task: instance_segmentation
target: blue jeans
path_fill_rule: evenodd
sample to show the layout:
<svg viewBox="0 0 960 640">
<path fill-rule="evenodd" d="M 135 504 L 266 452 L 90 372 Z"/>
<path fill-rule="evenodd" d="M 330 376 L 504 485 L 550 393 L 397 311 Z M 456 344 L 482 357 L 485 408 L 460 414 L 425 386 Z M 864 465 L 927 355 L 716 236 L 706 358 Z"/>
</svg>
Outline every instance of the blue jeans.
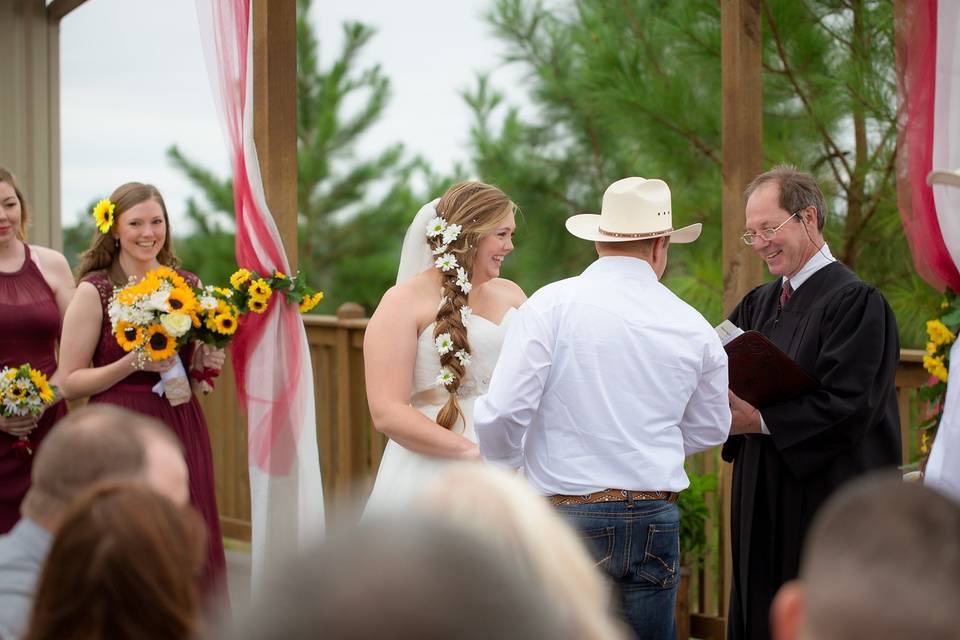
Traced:
<svg viewBox="0 0 960 640">
<path fill-rule="evenodd" d="M 663 500 L 640 501 L 635 500 L 581 505 L 566 505 L 556 507 L 576 528 L 601 569 L 612 577 L 618 589 L 623 615 L 637 637 L 646 640 L 672 640 L 676 637 L 675 618 L 676 591 L 679 580 L 679 512 L 677 505 Z"/>
</svg>

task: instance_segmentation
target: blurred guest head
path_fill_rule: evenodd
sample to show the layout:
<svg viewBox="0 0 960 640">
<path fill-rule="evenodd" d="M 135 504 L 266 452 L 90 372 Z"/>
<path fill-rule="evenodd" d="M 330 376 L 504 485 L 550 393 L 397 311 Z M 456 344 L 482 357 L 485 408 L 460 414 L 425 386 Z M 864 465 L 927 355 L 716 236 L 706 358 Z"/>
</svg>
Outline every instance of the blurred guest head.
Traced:
<svg viewBox="0 0 960 640">
<path fill-rule="evenodd" d="M 610 588 L 603 574 L 599 571 L 576 533 L 550 505 L 517 475 L 489 465 L 463 464 L 449 466 L 425 492 L 419 505 L 426 513 L 473 531 L 493 541 L 501 548 L 513 566 L 522 567 L 530 572 L 544 596 L 553 599 L 553 616 L 580 639 L 623 638 L 623 632 L 610 613 Z"/>
<path fill-rule="evenodd" d="M 262 591 L 263 597 L 234 629 L 226 630 L 221 637 L 232 640 L 312 640 L 316 638 L 371 640 L 386 638 L 398 640 L 472 640 L 537 638 L 572 639 L 578 635 L 557 623 L 550 610 L 551 601 L 545 599 L 522 567 L 514 567 L 497 546 L 469 531 L 427 519 L 416 521 L 405 519 L 368 520 L 355 529 L 338 532 L 275 575 Z"/>
<path fill-rule="evenodd" d="M 25 515 L 50 531 L 56 530 L 64 511 L 75 496 L 99 482 L 109 479 L 128 479 L 142 481 L 178 504 L 185 504 L 189 497 L 187 470 L 178 440 L 164 424 L 153 418 L 111 405 L 94 403 L 71 412 L 56 425 L 39 448 L 33 464 L 31 487 L 24 500 L 22 510 Z"/>
<path fill-rule="evenodd" d="M 957 608 L 960 601 L 960 507 L 935 491 L 915 483 L 904 483 L 895 478 L 873 476 L 854 483 L 837 493 L 817 515 L 805 545 L 799 580 L 783 585 L 771 609 L 771 621 L 775 640 L 855 640 L 880 637 L 886 640 L 957 640 L 960 636 Z"/>
<path fill-rule="evenodd" d="M 112 640 L 171 639 L 181 640 L 194 636 L 197 610 L 196 579 L 203 564 L 205 548 L 205 529 L 202 521 L 192 509 L 178 505 L 142 484 L 109 484 L 95 488 L 70 507 L 55 538 L 38 585 L 29 629 L 25 637 L 30 640 L 108 639 Z"/>
</svg>

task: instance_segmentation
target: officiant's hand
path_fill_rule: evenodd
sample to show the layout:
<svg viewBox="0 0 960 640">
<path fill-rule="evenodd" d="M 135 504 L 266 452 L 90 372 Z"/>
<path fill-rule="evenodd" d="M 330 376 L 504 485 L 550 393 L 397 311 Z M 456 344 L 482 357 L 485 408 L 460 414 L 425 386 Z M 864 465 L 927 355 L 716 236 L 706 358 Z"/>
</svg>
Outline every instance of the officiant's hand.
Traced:
<svg viewBox="0 0 960 640">
<path fill-rule="evenodd" d="M 740 398 L 731 391 L 728 394 L 732 418 L 730 435 L 739 435 L 755 433 L 762 433 L 760 423 L 760 415 L 757 409 L 745 401 Z"/>
</svg>

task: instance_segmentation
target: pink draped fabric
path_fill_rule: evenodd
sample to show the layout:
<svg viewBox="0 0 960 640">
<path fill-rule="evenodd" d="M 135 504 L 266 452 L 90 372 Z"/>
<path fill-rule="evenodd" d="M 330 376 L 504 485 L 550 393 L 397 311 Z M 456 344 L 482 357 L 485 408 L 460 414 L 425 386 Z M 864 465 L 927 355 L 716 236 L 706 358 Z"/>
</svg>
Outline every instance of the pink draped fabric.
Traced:
<svg viewBox="0 0 960 640">
<path fill-rule="evenodd" d="M 305 330 L 296 305 L 287 304 L 281 294 L 274 293 L 267 313 L 246 315 L 238 330 L 231 347 L 239 398 L 247 413 L 253 540 L 253 569 L 255 585 L 271 554 L 291 552 L 323 528 L 323 499 L 316 439 L 312 370 Z M 230 154 L 234 183 L 234 202 L 236 218 L 236 253 L 238 265 L 262 274 L 291 273 L 277 227 L 267 207 L 253 137 L 251 63 L 251 0 L 197 0 L 200 29 L 212 84 Z"/>
<path fill-rule="evenodd" d="M 899 208 L 917 272 L 930 284 L 940 290 L 946 286 L 960 292 L 960 273 L 944 239 L 932 188 L 927 185 L 926 178 L 932 169 L 936 130 L 935 112 L 937 84 L 938 34 L 938 0 L 902 0 L 897 3 L 897 52 L 898 90 L 900 101 L 900 118 L 898 136 L 898 198 Z"/>
</svg>

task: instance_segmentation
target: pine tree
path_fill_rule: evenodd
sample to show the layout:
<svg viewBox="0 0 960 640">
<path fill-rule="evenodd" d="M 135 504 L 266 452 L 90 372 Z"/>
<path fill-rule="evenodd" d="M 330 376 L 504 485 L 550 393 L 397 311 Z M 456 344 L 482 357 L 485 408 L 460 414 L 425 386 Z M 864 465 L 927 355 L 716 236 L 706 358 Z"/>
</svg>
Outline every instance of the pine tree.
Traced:
<svg viewBox="0 0 960 640">
<path fill-rule="evenodd" d="M 673 190 L 675 224 L 704 221 L 704 235 L 694 246 L 672 248 L 666 283 L 714 321 L 720 320 L 722 283 L 720 240 L 721 136 L 720 9 L 714 0 L 551 3 L 526 0 L 498 0 L 487 18 L 505 45 L 506 60 L 523 66 L 529 82 L 524 89 L 536 108 L 532 116 L 504 104 L 504 97 L 482 76 L 466 98 L 473 110 L 472 151 L 479 173 L 503 188 L 524 207 L 524 228 L 510 272 L 528 290 L 581 270 L 593 256 L 592 247 L 562 233 L 564 218 L 575 212 L 598 212 L 603 190 L 613 180 L 630 175 L 665 178 Z M 915 275 L 897 214 L 894 175 L 896 116 L 892 9 L 888 1 L 766 0 L 763 4 L 764 167 L 787 161 L 814 172 L 830 202 L 826 236 L 835 255 L 885 292 L 897 312 L 905 344 L 919 344 L 922 318 L 939 297 Z"/>
<path fill-rule="evenodd" d="M 396 274 L 397 258 L 406 225 L 425 197 L 409 186 L 415 177 L 429 172 L 421 160 L 406 158 L 401 144 L 389 145 L 372 158 L 357 159 L 356 143 L 383 112 L 389 98 L 390 84 L 378 65 L 358 70 L 358 56 L 374 35 L 374 30 L 360 23 L 345 23 L 343 51 L 328 67 L 321 67 L 318 42 L 307 19 L 312 0 L 298 0 L 297 43 L 298 68 L 297 81 L 298 206 L 300 215 L 298 238 L 299 267 L 313 286 L 327 290 L 327 297 L 317 311 L 329 313 L 344 301 L 360 302 L 370 313 Z M 204 205 L 191 198 L 187 204 L 187 214 L 194 224 L 195 232 L 178 243 L 178 251 L 187 267 L 195 269 L 204 281 L 223 282 L 235 266 L 233 242 L 233 208 L 232 183 L 195 163 L 174 146 L 168 151 L 170 159 L 203 192 Z"/>
</svg>

